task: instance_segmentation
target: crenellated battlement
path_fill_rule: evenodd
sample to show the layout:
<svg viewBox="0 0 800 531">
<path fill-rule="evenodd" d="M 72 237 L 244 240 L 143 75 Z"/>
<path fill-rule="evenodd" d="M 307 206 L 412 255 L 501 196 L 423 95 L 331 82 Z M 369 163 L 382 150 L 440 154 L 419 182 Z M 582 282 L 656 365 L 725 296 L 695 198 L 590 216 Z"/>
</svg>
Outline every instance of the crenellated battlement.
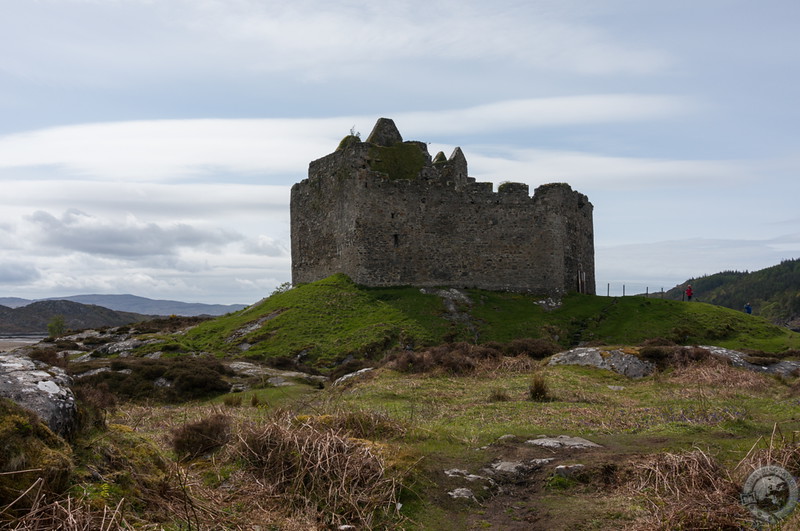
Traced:
<svg viewBox="0 0 800 531">
<path fill-rule="evenodd" d="M 528 184 L 505 182 L 494 191 L 492 183 L 478 182 L 468 175 L 467 159 L 459 147 L 448 158 L 441 152 L 431 157 L 424 142 L 404 141 L 392 120 L 381 117 L 365 142 L 353 135 L 344 138 L 335 152 L 310 163 L 308 178 L 292 186 L 291 213 L 293 283 L 310 282 L 338 272 L 348 274 L 355 282 L 370 286 L 408 285 L 469 287 L 554 294 L 577 290 L 594 293 L 594 260 L 592 206 L 584 195 L 574 191 L 566 184 L 540 185 L 531 197 Z"/>
</svg>

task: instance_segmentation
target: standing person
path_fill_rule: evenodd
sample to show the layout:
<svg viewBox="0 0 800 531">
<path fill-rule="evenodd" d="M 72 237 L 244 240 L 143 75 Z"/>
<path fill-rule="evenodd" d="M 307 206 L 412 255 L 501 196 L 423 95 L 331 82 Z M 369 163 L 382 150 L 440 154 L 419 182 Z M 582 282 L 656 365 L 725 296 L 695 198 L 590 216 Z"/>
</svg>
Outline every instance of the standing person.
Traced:
<svg viewBox="0 0 800 531">
<path fill-rule="evenodd" d="M 692 299 L 693 294 L 693 290 L 691 285 L 688 285 L 685 291 L 686 296 L 688 301 L 691 301 Z"/>
<path fill-rule="evenodd" d="M 744 309 L 747 314 L 751 314 L 752 312 L 752 308 L 749 302 L 745 304 Z"/>
</svg>

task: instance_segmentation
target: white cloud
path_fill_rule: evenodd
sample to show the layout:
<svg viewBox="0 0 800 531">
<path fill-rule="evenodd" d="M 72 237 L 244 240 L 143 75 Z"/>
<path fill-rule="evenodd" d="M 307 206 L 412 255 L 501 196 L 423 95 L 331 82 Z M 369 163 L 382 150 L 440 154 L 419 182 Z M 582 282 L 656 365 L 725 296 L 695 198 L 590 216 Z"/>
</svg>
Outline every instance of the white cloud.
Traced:
<svg viewBox="0 0 800 531">
<path fill-rule="evenodd" d="M 529 183 L 532 187 L 549 182 L 569 182 L 573 187 L 584 188 L 609 187 L 615 189 L 641 189 L 655 186 L 674 187 L 684 187 L 688 184 L 715 183 L 743 181 L 752 176 L 751 163 L 736 161 L 648 159 L 644 158 L 612 156 L 582 152 L 532 149 L 489 149 L 490 154 L 481 154 L 481 146 L 471 150 L 468 159 L 471 175 L 489 180 L 506 180 Z"/>
<path fill-rule="evenodd" d="M 332 151 L 353 124 L 362 124 L 371 129 L 377 117 L 352 116 L 324 119 L 169 120 L 99 123 L 58 127 L 0 137 L 0 169 L 43 168 L 84 178 L 121 179 L 132 181 L 155 181 L 195 178 L 226 173 L 282 177 L 290 182 L 303 177 L 310 161 Z M 689 108 L 683 100 L 664 96 L 622 95 L 595 95 L 506 101 L 449 111 L 400 113 L 395 121 L 407 138 L 453 133 L 468 134 L 571 124 L 615 123 L 666 117 Z"/>
<path fill-rule="evenodd" d="M 499 0 L 492 3 L 448 0 L 362 3 L 349 1 L 300 0 L 293 2 L 266 2 L 258 0 L 180 0 L 156 1 L 10 0 L 0 21 L 0 46 L 14 52 L 0 55 L 0 71 L 42 83 L 105 88 L 143 81 L 174 82 L 207 77 L 213 72 L 219 77 L 268 77 L 276 74 L 298 76 L 306 80 L 367 79 L 404 72 L 403 64 L 434 69 L 481 65 L 504 65 L 511 69 L 542 69 L 548 72 L 576 72 L 582 74 L 645 74 L 663 70 L 675 61 L 668 53 L 653 47 L 632 44 L 625 36 L 611 34 L 591 19 L 597 9 L 582 3 Z M 417 80 L 398 76 L 398 83 L 415 84 Z"/>
<path fill-rule="evenodd" d="M 416 134 L 447 134 L 454 133 L 465 134 L 474 133 L 487 134 L 497 131 L 583 124 L 616 123 L 662 119 L 671 119 L 695 109 L 696 104 L 675 96 L 635 94 L 594 94 L 586 95 L 512 100 L 496 102 L 455 110 L 400 113 L 394 117 L 401 131 L 408 130 Z"/>
<path fill-rule="evenodd" d="M 29 219 L 39 244 L 58 249 L 105 256 L 114 256 L 140 259 L 156 255 L 173 255 L 181 248 L 193 248 L 220 249 L 232 242 L 242 239 L 241 235 L 219 229 L 202 230 L 183 223 L 172 223 L 165 225 L 140 221 L 133 216 L 127 216 L 123 223 L 98 218 L 75 209 L 69 209 L 58 218 L 47 212 L 38 211 L 31 215 Z"/>
</svg>

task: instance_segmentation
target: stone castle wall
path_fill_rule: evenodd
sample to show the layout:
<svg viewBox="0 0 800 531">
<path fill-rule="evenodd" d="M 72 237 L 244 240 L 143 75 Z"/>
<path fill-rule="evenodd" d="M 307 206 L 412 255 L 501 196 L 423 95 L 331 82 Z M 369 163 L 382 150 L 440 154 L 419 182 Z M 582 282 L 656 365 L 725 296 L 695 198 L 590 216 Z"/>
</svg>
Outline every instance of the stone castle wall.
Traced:
<svg viewBox="0 0 800 531">
<path fill-rule="evenodd" d="M 495 193 L 491 183 L 479 183 L 467 175 L 467 161 L 458 147 L 448 160 L 440 153 L 432 160 L 424 143 L 403 141 L 391 120 L 381 119 L 366 142 L 348 136 L 336 152 L 310 163 L 308 178 L 291 188 L 292 283 L 312 282 L 341 271 L 358 283 L 369 286 L 446 286 L 556 294 L 572 291 L 595 293 L 592 206 L 586 197 L 564 184 L 549 184 L 538 187 L 531 198 L 527 184 L 505 183 Z"/>
</svg>

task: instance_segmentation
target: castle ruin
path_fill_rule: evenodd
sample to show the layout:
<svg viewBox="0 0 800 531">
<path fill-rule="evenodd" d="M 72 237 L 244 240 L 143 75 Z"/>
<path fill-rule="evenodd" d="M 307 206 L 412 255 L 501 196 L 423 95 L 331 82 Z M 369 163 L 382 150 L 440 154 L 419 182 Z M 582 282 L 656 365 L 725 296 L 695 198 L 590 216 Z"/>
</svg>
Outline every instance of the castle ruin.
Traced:
<svg viewBox="0 0 800 531">
<path fill-rule="evenodd" d="M 529 196 L 528 184 L 503 182 L 495 193 L 492 183 L 478 182 L 467 174 L 467 161 L 459 147 L 448 159 L 441 152 L 432 159 L 424 142 L 404 141 L 392 120 L 381 117 L 365 142 L 353 134 L 344 138 L 335 152 L 310 163 L 308 177 L 291 188 L 292 283 L 312 282 L 336 273 L 345 273 L 356 283 L 368 286 L 460 287 L 557 295 L 572 291 L 595 294 L 593 223 L 592 205 L 586 197 L 562 183 L 541 185 Z"/>
</svg>

